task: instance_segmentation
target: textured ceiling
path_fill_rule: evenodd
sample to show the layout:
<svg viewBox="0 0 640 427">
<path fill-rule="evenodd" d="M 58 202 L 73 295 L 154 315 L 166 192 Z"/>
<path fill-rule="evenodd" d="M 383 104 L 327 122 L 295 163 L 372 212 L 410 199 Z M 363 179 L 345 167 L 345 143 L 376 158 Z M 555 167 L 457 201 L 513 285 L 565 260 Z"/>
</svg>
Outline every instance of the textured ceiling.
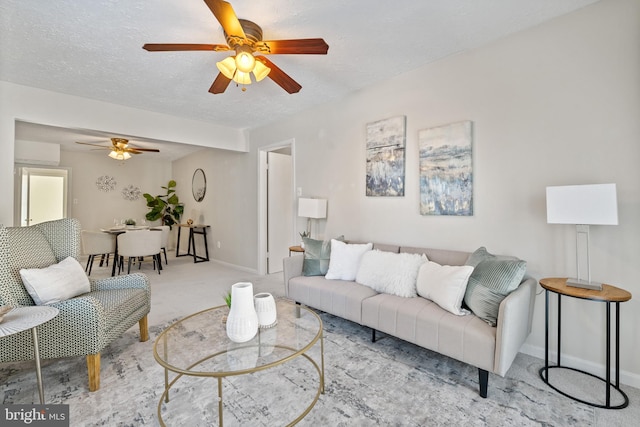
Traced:
<svg viewBox="0 0 640 427">
<path fill-rule="evenodd" d="M 270 59 L 303 86 L 299 93 L 290 95 L 269 79 L 250 85 L 245 93 L 232 84 L 223 95 L 211 95 L 208 90 L 217 73 L 215 63 L 229 54 L 224 52 L 148 52 L 142 49 L 143 43 L 226 43 L 221 27 L 203 0 L 86 0 L 0 0 L 0 80 L 162 113 L 204 121 L 235 128 L 252 128 L 287 116 L 304 109 L 343 97 L 349 93 L 450 55 L 467 50 L 590 4 L 596 0 L 399 0 L 386 2 L 371 0 L 325 0 L 321 1 L 277 0 L 263 1 L 231 0 L 238 17 L 252 20 L 262 27 L 265 39 L 324 38 L 330 47 L 327 55 L 271 55 Z"/>
</svg>

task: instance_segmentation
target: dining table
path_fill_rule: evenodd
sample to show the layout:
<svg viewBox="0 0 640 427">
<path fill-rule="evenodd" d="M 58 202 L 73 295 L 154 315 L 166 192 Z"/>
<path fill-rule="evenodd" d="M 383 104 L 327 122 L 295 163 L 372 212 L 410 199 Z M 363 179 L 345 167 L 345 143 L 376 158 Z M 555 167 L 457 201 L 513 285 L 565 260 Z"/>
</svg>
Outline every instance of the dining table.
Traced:
<svg viewBox="0 0 640 427">
<path fill-rule="evenodd" d="M 130 226 L 124 225 L 122 226 L 116 226 L 109 228 L 101 228 L 100 231 L 114 235 L 116 240 L 115 245 L 114 261 L 112 264 L 112 271 L 111 275 L 115 276 L 116 271 L 116 267 L 119 261 L 118 248 L 118 241 L 117 236 L 128 231 L 134 231 L 147 230 L 151 228 L 148 226 Z"/>
</svg>

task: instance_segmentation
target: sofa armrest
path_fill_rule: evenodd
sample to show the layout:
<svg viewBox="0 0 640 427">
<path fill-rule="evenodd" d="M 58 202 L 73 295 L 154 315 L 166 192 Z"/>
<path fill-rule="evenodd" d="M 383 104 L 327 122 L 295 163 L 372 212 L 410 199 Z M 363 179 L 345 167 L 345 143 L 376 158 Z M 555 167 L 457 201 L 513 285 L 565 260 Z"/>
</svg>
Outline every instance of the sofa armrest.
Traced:
<svg viewBox="0 0 640 427">
<path fill-rule="evenodd" d="M 284 280 L 285 294 L 288 298 L 289 294 L 289 280 L 294 277 L 300 276 L 302 275 L 304 256 L 302 255 L 294 255 L 283 259 L 283 270 Z"/>
<path fill-rule="evenodd" d="M 505 298 L 500 305 L 497 323 L 494 373 L 504 377 L 520 349 L 531 332 L 532 325 L 533 309 L 535 298 L 536 280 L 530 277 L 526 277 L 519 287 Z"/>
</svg>

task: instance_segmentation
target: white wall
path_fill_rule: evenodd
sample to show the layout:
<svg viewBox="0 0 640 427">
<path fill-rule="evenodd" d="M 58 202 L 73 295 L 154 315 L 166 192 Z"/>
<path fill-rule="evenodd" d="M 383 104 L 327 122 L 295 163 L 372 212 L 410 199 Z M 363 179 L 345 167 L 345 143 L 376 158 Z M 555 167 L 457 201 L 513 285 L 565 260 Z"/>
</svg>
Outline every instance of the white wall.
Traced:
<svg viewBox="0 0 640 427">
<path fill-rule="evenodd" d="M 102 131 L 158 139 L 208 147 L 217 147 L 231 150 L 246 151 L 246 146 L 244 132 L 207 123 L 101 102 L 0 81 L 0 146 L 3 154 L 0 158 L 0 196 L 5 200 L 12 200 L 15 129 L 15 121 L 20 120 L 54 126 Z M 13 225 L 13 210 L 11 204 L 2 204 L 0 208 L 0 224 Z"/>
<path fill-rule="evenodd" d="M 209 255 L 217 260 L 253 271 L 257 271 L 257 218 L 256 214 L 257 186 L 257 163 L 253 155 L 225 150 L 212 149 L 190 155 L 173 162 L 173 174 L 178 184 L 181 200 L 185 202 L 185 215 L 184 220 L 193 219 L 194 223 L 206 224 L 212 226 L 209 230 Z M 204 169 L 207 181 L 207 188 L 204 200 L 198 204 L 191 195 L 191 184 L 193 173 L 198 168 Z M 216 246 L 220 241 L 220 249 Z"/>
<path fill-rule="evenodd" d="M 624 288 L 640 297 L 640 224 L 639 211 L 640 153 L 640 2 L 633 0 L 606 0 L 540 26 L 381 83 L 335 103 L 301 113 L 283 121 L 251 131 L 251 158 L 261 146 L 295 137 L 296 143 L 296 181 L 305 194 L 329 199 L 325 237 L 343 234 L 351 239 L 472 251 L 483 244 L 492 252 L 516 255 L 528 261 L 529 273 L 537 278 L 575 274 L 574 226 L 546 225 L 545 187 L 549 185 L 614 182 L 618 184 L 619 226 L 592 226 L 592 277 Z M 428 217 L 419 215 L 418 158 L 417 134 L 420 129 L 463 120 L 474 121 L 474 217 Z M 397 115 L 407 115 L 406 197 L 400 198 L 365 198 L 365 124 Z M 604 304 L 567 299 L 564 308 L 563 351 L 587 369 L 601 370 L 604 363 Z M 623 381 L 640 387 L 640 336 L 636 327 L 640 322 L 640 298 L 622 304 L 621 357 Z M 525 350 L 540 357 L 544 343 L 544 292 L 538 293 L 533 330 Z"/>
</svg>

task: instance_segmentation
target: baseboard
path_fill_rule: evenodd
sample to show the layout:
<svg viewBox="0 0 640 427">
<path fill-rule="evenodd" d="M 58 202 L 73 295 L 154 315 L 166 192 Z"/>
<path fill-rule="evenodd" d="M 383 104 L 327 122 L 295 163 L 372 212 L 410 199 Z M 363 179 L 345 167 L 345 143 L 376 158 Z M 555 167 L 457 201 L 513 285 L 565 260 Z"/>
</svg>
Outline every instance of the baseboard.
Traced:
<svg viewBox="0 0 640 427">
<path fill-rule="evenodd" d="M 219 264 L 225 266 L 243 271 L 254 274 L 259 274 L 257 269 L 254 269 L 222 261 L 214 259 L 210 259 L 210 262 L 214 262 Z"/>
<path fill-rule="evenodd" d="M 566 355 L 563 352 L 562 361 L 563 366 L 568 366 L 588 372 L 603 378 L 605 377 L 606 370 L 604 365 L 599 364 L 572 356 Z M 620 382 L 625 385 L 640 389 L 640 375 L 623 370 L 620 370 Z M 525 343 L 522 347 L 520 351 L 525 354 L 541 359 L 542 361 L 541 368 L 544 363 L 545 353 L 544 347 L 535 346 Z M 549 350 L 549 359 L 551 364 L 555 364 L 555 362 L 557 355 L 555 351 Z M 614 378 L 614 371 L 612 368 L 612 378 Z"/>
</svg>

